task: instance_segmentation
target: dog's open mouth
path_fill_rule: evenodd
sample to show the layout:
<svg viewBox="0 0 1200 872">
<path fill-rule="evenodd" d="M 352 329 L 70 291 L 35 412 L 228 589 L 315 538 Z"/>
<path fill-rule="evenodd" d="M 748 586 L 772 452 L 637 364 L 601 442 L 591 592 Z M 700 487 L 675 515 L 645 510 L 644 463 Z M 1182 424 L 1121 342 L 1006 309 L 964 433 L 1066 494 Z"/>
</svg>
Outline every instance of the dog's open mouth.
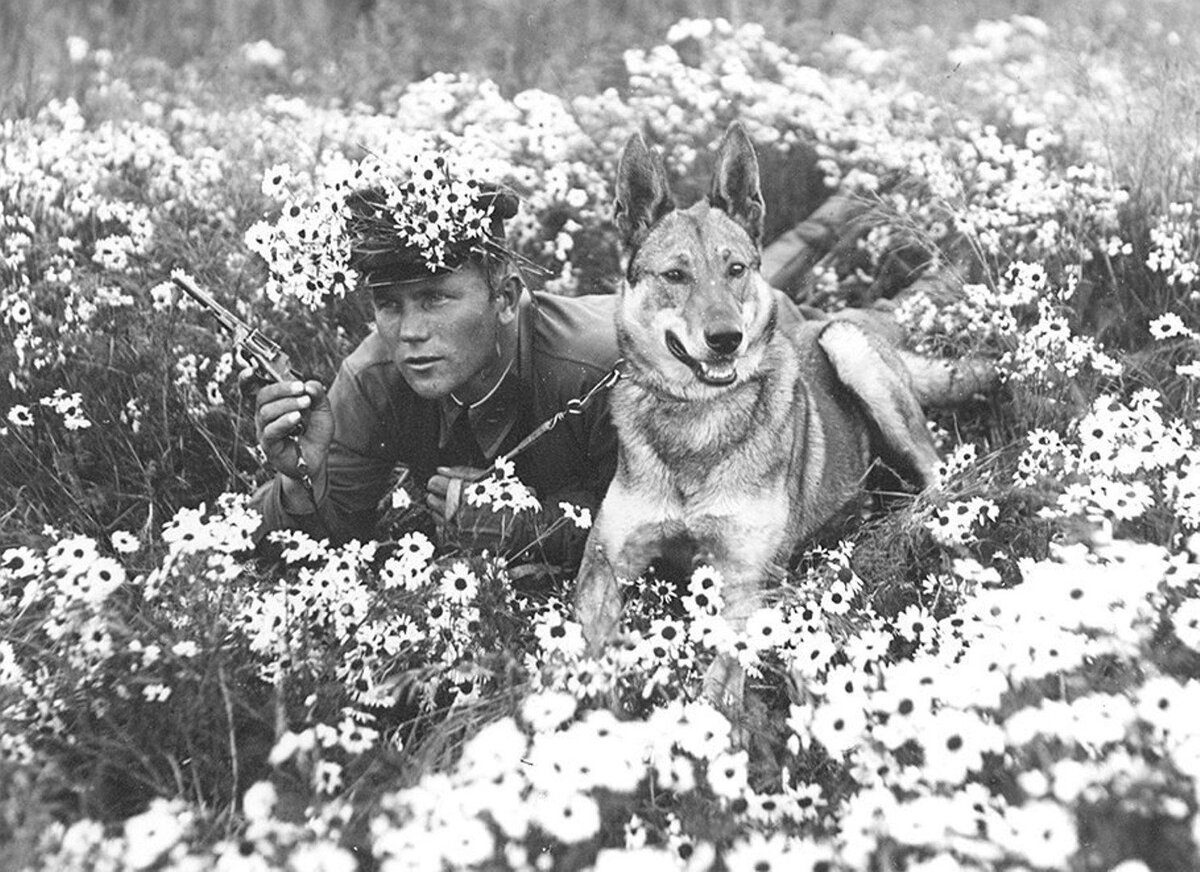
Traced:
<svg viewBox="0 0 1200 872">
<path fill-rule="evenodd" d="M 700 381 L 711 386 L 726 386 L 732 384 L 736 379 L 737 375 L 735 361 L 729 360 L 704 362 L 697 359 L 688 354 L 679 338 L 671 331 L 667 331 L 666 336 L 667 347 L 674 356 L 691 369 Z"/>
</svg>

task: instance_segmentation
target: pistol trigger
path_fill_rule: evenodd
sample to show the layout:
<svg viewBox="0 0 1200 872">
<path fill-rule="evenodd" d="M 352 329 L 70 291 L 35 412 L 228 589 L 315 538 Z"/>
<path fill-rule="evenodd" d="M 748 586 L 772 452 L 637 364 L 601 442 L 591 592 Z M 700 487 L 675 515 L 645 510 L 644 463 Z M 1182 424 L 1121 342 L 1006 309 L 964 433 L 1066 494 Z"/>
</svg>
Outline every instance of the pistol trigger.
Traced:
<svg viewBox="0 0 1200 872">
<path fill-rule="evenodd" d="M 253 400 L 260 389 L 272 383 L 272 379 L 265 378 L 260 368 L 255 367 L 251 375 L 247 378 L 240 381 L 239 386 L 242 397 L 248 400 Z"/>
</svg>

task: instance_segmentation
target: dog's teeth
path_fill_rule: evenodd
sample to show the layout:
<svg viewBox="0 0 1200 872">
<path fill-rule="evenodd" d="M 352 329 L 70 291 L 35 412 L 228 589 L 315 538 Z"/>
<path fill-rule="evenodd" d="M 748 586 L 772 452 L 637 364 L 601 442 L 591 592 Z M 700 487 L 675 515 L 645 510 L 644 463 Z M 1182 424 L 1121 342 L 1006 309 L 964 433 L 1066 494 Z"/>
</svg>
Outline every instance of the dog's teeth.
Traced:
<svg viewBox="0 0 1200 872">
<path fill-rule="evenodd" d="M 733 382 L 736 378 L 736 368 L 734 364 L 721 365 L 703 364 L 701 367 L 701 376 L 703 380 L 713 384 L 721 385 Z"/>
</svg>

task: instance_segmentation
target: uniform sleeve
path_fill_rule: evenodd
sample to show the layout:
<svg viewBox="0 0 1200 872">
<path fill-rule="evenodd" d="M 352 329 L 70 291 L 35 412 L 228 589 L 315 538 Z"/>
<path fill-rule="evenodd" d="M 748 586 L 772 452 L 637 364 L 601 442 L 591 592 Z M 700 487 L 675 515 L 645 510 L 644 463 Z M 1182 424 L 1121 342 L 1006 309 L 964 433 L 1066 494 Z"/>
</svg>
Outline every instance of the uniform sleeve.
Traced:
<svg viewBox="0 0 1200 872">
<path fill-rule="evenodd" d="M 542 509 L 536 512 L 493 511 L 490 507 L 461 506 L 456 521 L 456 532 L 463 547 L 520 557 L 522 561 L 543 563 L 573 573 L 581 561 L 588 535 L 588 526 L 581 521 L 595 517 L 616 468 L 617 437 L 610 418 L 607 393 L 596 397 L 579 418 L 568 419 L 578 454 L 578 473 L 555 492 L 537 494 Z"/>
<path fill-rule="evenodd" d="M 581 560 L 588 532 L 559 506 L 564 502 L 577 506 L 589 499 L 591 495 L 581 491 L 559 493 L 545 498 L 539 497 L 540 511 L 513 512 L 509 509 L 494 509 L 488 506 L 477 507 L 464 504 L 460 506 L 447 540 L 443 543 L 475 552 L 487 551 L 507 557 L 521 563 L 540 563 L 557 570 L 574 572 Z"/>
</svg>

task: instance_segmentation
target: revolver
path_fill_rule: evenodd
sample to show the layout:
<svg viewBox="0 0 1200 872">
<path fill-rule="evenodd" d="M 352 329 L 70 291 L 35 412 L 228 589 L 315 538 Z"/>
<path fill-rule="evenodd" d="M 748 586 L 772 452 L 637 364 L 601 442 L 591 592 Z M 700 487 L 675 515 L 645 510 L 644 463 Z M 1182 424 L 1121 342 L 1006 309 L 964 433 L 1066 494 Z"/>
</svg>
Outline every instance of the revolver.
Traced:
<svg viewBox="0 0 1200 872">
<path fill-rule="evenodd" d="M 174 284 L 215 315 L 224 328 L 232 335 L 234 348 L 255 365 L 263 375 L 276 382 L 291 381 L 304 381 L 305 377 L 292 366 L 288 357 L 277 344 L 264 336 L 257 328 L 253 328 L 220 303 L 210 294 L 202 289 L 183 270 L 177 269 L 171 272 L 171 279 Z"/>
<path fill-rule="evenodd" d="M 170 273 L 173 283 L 215 315 L 225 329 L 232 334 L 234 348 L 253 363 L 260 373 L 276 382 L 293 381 L 305 381 L 306 377 L 292 366 L 288 357 L 278 345 L 264 336 L 215 300 L 212 295 L 200 288 L 190 276 L 179 268 Z M 298 474 L 294 476 L 302 482 L 316 506 L 316 500 L 313 496 L 313 485 L 308 466 L 301 450 L 298 437 L 304 431 L 304 423 L 298 424 L 290 437 L 296 449 Z"/>
</svg>

